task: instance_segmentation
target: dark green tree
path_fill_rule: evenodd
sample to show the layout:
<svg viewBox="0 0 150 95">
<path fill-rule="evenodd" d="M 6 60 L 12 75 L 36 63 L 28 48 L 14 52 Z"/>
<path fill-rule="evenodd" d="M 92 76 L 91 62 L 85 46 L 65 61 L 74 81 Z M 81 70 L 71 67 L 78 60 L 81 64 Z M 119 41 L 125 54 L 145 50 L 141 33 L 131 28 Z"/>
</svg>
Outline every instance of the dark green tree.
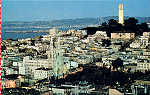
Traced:
<svg viewBox="0 0 150 95">
<path fill-rule="evenodd" d="M 110 19 L 108 23 L 110 26 L 113 25 L 118 25 L 118 22 L 116 20 L 112 19 Z"/>
<path fill-rule="evenodd" d="M 118 58 L 112 62 L 113 69 L 117 69 L 117 72 L 119 67 L 122 68 L 123 66 L 123 60 L 122 60 L 119 58 Z"/>
<path fill-rule="evenodd" d="M 1 48 L 2 51 L 6 50 L 6 46 L 4 45 L 2 45 Z"/>
<path fill-rule="evenodd" d="M 114 31 L 122 31 L 123 27 L 122 24 L 118 23 L 117 20 L 111 19 L 110 19 L 108 23 L 109 27 L 109 29 L 108 29 L 110 33 Z"/>
<path fill-rule="evenodd" d="M 130 17 L 130 18 L 124 21 L 125 26 L 126 25 L 130 25 L 128 26 L 132 25 L 136 25 L 138 22 L 138 20 L 136 18 L 132 17 Z"/>
<path fill-rule="evenodd" d="M 102 39 L 102 46 L 109 47 L 111 45 L 111 41 L 107 39 Z"/>
<path fill-rule="evenodd" d="M 137 31 L 137 26 L 138 20 L 136 18 L 132 17 L 124 21 L 124 22 L 125 31 L 126 30 L 135 31 L 133 32 Z"/>
<path fill-rule="evenodd" d="M 144 31 L 146 32 L 146 30 L 147 32 L 149 28 L 147 23 L 141 23 L 141 27 L 140 28 Z"/>
<path fill-rule="evenodd" d="M 102 26 L 107 26 L 107 24 L 108 23 L 104 22 L 103 21 Z"/>
</svg>

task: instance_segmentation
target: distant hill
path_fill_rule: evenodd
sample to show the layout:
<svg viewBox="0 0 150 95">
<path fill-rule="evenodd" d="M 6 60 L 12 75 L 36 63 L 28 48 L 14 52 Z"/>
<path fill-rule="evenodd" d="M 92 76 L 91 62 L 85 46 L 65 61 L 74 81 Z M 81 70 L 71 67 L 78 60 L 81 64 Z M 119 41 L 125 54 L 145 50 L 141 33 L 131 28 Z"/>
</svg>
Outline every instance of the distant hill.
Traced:
<svg viewBox="0 0 150 95">
<path fill-rule="evenodd" d="M 91 18 L 85 18 L 69 19 L 56 20 L 50 21 L 34 21 L 30 22 L 16 21 L 10 21 L 2 22 L 2 28 L 16 28 L 20 27 L 18 28 L 23 27 L 50 27 L 65 26 L 63 27 L 68 26 L 72 26 L 76 25 L 80 26 L 81 25 L 85 26 L 92 25 L 99 25 L 103 22 L 108 22 L 109 19 L 113 19 L 118 20 L 118 17 L 116 16 L 109 16 L 105 17 Z M 136 17 L 137 20 L 138 18 L 139 23 L 148 22 L 150 22 L 150 17 Z M 125 17 L 125 19 L 126 19 L 130 17 Z"/>
</svg>

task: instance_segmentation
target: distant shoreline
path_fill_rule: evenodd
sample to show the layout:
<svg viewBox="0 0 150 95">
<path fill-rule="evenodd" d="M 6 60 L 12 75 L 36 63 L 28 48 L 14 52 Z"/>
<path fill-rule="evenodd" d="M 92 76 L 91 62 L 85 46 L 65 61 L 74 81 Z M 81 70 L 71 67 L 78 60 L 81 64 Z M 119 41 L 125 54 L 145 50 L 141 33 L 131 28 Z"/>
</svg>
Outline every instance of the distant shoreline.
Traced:
<svg viewBox="0 0 150 95">
<path fill-rule="evenodd" d="M 1 40 L 12 39 L 16 40 L 14 39 L 20 39 L 33 38 L 37 36 L 47 35 L 50 33 L 48 32 L 31 32 L 25 31 L 27 32 L 18 31 L 16 32 L 2 32 L 1 35 Z"/>
<path fill-rule="evenodd" d="M 49 32 L 47 31 L 6 31 L 3 33 L 38 33 L 45 32 Z"/>
</svg>

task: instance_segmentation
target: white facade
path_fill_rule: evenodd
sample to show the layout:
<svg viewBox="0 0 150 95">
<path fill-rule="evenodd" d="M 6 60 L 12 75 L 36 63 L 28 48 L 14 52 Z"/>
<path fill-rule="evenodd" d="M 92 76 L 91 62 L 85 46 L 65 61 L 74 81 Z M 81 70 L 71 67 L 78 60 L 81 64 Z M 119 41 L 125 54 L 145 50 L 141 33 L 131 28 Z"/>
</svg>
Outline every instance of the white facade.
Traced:
<svg viewBox="0 0 150 95">
<path fill-rule="evenodd" d="M 143 32 L 143 36 L 146 37 L 150 37 L 150 32 Z"/>
<path fill-rule="evenodd" d="M 43 36 L 42 40 L 45 41 L 49 41 L 50 39 L 49 35 L 43 35 Z"/>
<path fill-rule="evenodd" d="M 6 67 L 4 68 L 6 72 L 6 75 L 15 74 L 19 73 L 17 72 L 18 71 L 12 68 Z"/>
<path fill-rule="evenodd" d="M 96 31 L 95 35 L 99 36 L 103 38 L 107 38 L 107 34 L 106 31 Z"/>
<path fill-rule="evenodd" d="M 141 70 L 142 71 L 146 70 L 150 70 L 150 63 L 137 63 L 137 70 Z"/>
<path fill-rule="evenodd" d="M 43 68 L 39 68 L 39 69 L 34 70 L 34 79 L 42 79 L 47 78 L 53 75 L 52 72 L 52 70 L 47 69 Z"/>
<path fill-rule="evenodd" d="M 140 47 L 140 43 L 138 42 L 132 42 L 134 43 L 130 44 L 130 47 L 133 48 L 139 48 Z"/>
<path fill-rule="evenodd" d="M 29 74 L 34 75 L 34 70 L 38 68 L 45 67 L 46 68 L 50 68 L 51 66 L 51 65 L 47 59 L 35 59 L 31 60 L 29 57 L 29 56 L 25 57 L 24 56 L 23 62 L 17 63 L 19 64 L 14 63 L 14 65 L 18 65 L 19 67 L 19 74 L 23 74 L 24 75 Z"/>
</svg>

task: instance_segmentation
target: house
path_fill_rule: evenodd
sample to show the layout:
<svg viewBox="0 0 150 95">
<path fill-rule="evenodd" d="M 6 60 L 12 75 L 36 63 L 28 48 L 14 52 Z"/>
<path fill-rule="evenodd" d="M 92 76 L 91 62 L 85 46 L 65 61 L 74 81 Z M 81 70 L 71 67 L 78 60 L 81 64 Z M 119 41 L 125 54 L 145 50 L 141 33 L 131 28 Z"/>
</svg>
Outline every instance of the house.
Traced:
<svg viewBox="0 0 150 95">
<path fill-rule="evenodd" d="M 150 37 L 150 32 L 143 32 L 143 36 L 146 37 Z"/>
<path fill-rule="evenodd" d="M 117 31 L 113 31 L 111 34 L 111 39 L 116 39 L 129 40 L 134 38 L 135 37 L 135 33 L 131 32 L 127 32 Z"/>
<path fill-rule="evenodd" d="M 53 75 L 52 70 L 51 68 L 47 68 L 41 67 L 42 68 L 38 68 L 34 70 L 34 79 L 38 79 L 38 80 L 47 78 Z"/>
<path fill-rule="evenodd" d="M 145 59 L 140 59 L 139 61 L 138 59 L 137 68 L 136 69 L 141 71 L 150 70 L 150 61 Z"/>
<path fill-rule="evenodd" d="M 14 66 L 18 66 L 19 68 L 19 74 L 25 75 L 28 74 L 32 74 L 30 75 L 34 76 L 34 71 L 35 69 L 43 67 L 48 68 L 52 66 L 52 64 L 50 64 L 48 59 L 32 59 L 31 57 L 27 56 L 23 58 L 23 62 L 18 62 L 13 64 Z"/>
<path fill-rule="evenodd" d="M 22 75 L 16 74 L 12 74 L 10 75 L 6 75 L 2 78 L 1 83 L 2 90 L 4 88 L 13 88 L 20 87 L 22 82 L 24 82 L 24 76 Z"/>
</svg>

